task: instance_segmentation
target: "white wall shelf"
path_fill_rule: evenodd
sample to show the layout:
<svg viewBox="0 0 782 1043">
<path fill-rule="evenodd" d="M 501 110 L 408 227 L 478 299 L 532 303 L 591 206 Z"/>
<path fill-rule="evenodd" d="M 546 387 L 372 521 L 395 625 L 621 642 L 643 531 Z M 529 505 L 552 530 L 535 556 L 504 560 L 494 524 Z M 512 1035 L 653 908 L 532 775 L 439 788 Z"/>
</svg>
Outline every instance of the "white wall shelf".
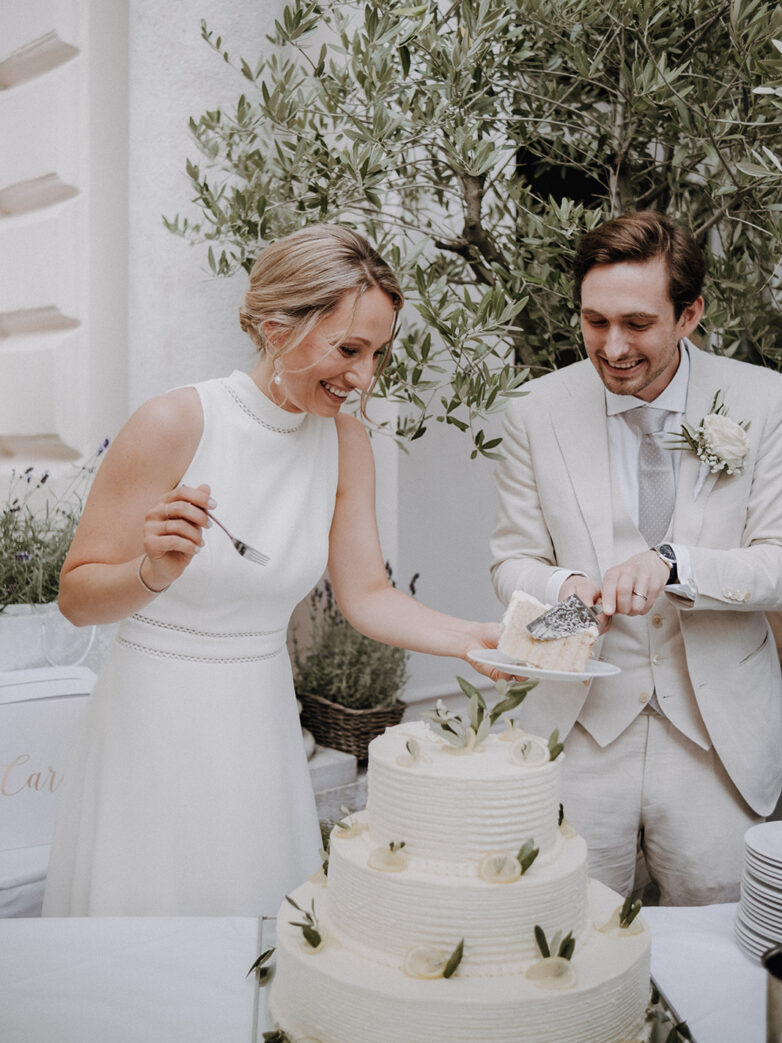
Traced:
<svg viewBox="0 0 782 1043">
<path fill-rule="evenodd" d="M 21 83 L 39 76 L 69 61 L 79 53 L 78 48 L 60 38 L 56 31 L 50 31 L 15 51 L 0 62 L 0 90 L 7 90 Z"/>
<path fill-rule="evenodd" d="M 63 182 L 56 173 L 52 172 L 41 176 L 13 184 L 0 189 L 0 218 L 43 209 L 61 203 L 78 195 L 78 189 L 74 186 Z"/>
</svg>

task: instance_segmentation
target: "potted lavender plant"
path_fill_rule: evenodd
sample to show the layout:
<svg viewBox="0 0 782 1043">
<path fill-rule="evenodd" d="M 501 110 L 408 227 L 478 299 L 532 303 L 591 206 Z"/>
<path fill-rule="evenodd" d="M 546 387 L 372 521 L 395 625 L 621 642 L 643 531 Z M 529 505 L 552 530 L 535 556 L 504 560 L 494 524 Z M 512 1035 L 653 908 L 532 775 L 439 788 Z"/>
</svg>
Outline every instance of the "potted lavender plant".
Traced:
<svg viewBox="0 0 782 1043">
<path fill-rule="evenodd" d="M 32 466 L 21 472 L 12 471 L 7 494 L 0 508 L 0 664 L 5 671 L 85 662 L 94 645 L 97 628 L 75 628 L 61 614 L 57 606 L 60 570 L 79 521 L 85 496 L 101 455 L 109 443 L 106 439 L 91 459 L 78 467 L 61 492 L 50 495 L 50 477 L 47 471 L 37 474 Z"/>
<path fill-rule="evenodd" d="M 366 761 L 369 742 L 386 728 L 401 721 L 405 706 L 398 696 L 407 679 L 408 651 L 380 643 L 362 635 L 347 622 L 336 604 L 330 583 L 326 578 L 310 595 L 311 640 L 304 650 L 295 631 L 291 637 L 296 691 L 302 708 L 301 715 L 302 724 L 320 744 L 354 754 L 360 763 Z M 416 574 L 410 584 L 411 595 L 415 593 Z"/>
</svg>

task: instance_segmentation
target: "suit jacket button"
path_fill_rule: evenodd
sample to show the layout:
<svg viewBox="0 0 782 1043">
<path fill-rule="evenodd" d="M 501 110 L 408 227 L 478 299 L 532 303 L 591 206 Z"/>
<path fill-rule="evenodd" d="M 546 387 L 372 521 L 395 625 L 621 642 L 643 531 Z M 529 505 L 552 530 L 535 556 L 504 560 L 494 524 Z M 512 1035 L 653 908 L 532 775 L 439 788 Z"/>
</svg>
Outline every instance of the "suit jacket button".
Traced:
<svg viewBox="0 0 782 1043">
<path fill-rule="evenodd" d="M 663 625 L 663 618 L 661 615 L 657 614 L 652 617 L 652 623 L 655 627 L 659 627 Z"/>
<path fill-rule="evenodd" d="M 648 693 L 642 692 L 639 696 L 639 703 L 645 704 L 649 702 L 650 697 Z"/>
<path fill-rule="evenodd" d="M 659 665 L 662 661 L 663 657 L 659 654 L 655 654 L 652 659 L 652 663 L 655 665 Z"/>
</svg>

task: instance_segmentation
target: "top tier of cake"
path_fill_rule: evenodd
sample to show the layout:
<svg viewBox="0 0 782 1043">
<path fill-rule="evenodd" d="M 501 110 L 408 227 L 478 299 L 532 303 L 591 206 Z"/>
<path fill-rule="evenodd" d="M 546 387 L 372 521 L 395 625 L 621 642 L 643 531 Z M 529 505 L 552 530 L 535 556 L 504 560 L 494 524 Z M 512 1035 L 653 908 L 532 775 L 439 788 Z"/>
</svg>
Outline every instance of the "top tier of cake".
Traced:
<svg viewBox="0 0 782 1043">
<path fill-rule="evenodd" d="M 541 739 L 514 731 L 507 737 L 491 733 L 478 749 L 465 754 L 455 750 L 423 722 L 409 722 L 390 729 L 371 743 L 369 753 L 367 814 L 373 837 L 384 843 L 404 841 L 417 858 L 436 862 L 477 864 L 489 851 L 516 852 L 526 840 L 533 838 L 542 855 L 553 847 L 557 836 L 560 778 L 558 761 L 550 761 L 546 744 Z M 411 756 L 407 746 L 409 739 L 417 749 L 417 759 Z"/>
</svg>

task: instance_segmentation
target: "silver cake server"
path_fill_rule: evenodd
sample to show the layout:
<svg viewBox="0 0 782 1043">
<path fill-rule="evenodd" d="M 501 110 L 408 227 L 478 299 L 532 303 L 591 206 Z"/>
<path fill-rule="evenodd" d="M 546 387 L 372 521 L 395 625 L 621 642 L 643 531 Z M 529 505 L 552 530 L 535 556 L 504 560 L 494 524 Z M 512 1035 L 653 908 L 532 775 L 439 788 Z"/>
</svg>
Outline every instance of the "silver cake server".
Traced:
<svg viewBox="0 0 782 1043">
<path fill-rule="evenodd" d="M 539 640 L 551 640 L 568 636 L 594 626 L 599 628 L 599 612 L 596 608 L 586 605 L 578 595 L 572 594 L 527 624 L 526 628 L 531 635 Z"/>
</svg>

